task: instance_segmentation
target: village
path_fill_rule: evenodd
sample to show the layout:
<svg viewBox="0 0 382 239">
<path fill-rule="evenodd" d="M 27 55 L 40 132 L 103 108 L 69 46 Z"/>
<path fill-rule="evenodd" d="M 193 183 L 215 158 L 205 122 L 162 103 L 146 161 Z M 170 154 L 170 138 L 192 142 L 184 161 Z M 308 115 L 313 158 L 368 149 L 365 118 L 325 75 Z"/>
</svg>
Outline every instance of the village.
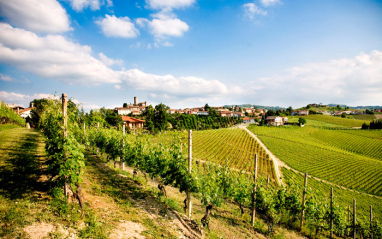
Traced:
<svg viewBox="0 0 382 239">
<path fill-rule="evenodd" d="M 210 115 L 210 109 L 213 109 L 218 117 L 233 117 L 242 118 L 244 124 L 257 124 L 263 120 L 265 120 L 264 124 L 272 126 L 280 126 L 288 124 L 288 116 L 306 116 L 310 114 L 316 114 L 337 116 L 352 115 L 359 115 L 368 113 L 368 110 L 344 108 L 337 106 L 338 111 L 328 105 L 326 105 L 313 103 L 299 109 L 292 110 L 292 108 L 284 109 L 280 109 L 276 112 L 265 108 L 246 107 L 234 106 L 233 107 L 221 106 L 216 107 L 207 105 L 200 107 L 177 109 L 173 109 L 169 108 L 167 111 L 168 114 L 182 114 L 189 115 L 206 116 Z M 114 107 L 114 112 L 120 116 L 125 125 L 131 129 L 135 129 L 144 128 L 145 121 L 141 117 L 144 113 L 148 105 L 147 101 L 142 102 L 138 102 L 138 97 L 134 97 L 133 103 L 124 103 L 122 107 Z M 31 111 L 34 107 L 33 102 L 31 102 L 29 107 L 25 108 L 18 105 L 5 103 L 5 106 L 12 109 L 23 118 L 31 117 Z M 382 112 L 382 109 L 374 109 L 373 112 Z"/>
</svg>

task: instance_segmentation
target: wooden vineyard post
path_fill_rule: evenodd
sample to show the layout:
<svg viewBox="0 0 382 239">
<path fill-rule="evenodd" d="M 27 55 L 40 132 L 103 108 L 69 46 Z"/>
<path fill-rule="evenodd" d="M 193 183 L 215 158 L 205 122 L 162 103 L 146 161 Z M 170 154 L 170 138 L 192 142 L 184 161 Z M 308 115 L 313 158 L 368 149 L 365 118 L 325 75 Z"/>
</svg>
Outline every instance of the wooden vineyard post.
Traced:
<svg viewBox="0 0 382 239">
<path fill-rule="evenodd" d="M 267 180 L 267 185 L 266 189 L 268 192 L 270 178 L 270 176 L 268 173 Z"/>
<path fill-rule="evenodd" d="M 356 239 L 356 199 L 353 199 L 353 239 Z"/>
<path fill-rule="evenodd" d="M 99 122 L 97 122 L 97 130 L 99 130 Z"/>
<path fill-rule="evenodd" d="M 188 139 L 188 171 L 191 176 L 192 157 L 192 130 L 189 130 Z M 191 219 L 191 210 L 192 206 L 191 201 L 191 193 L 189 189 L 187 191 L 187 217 Z"/>
<path fill-rule="evenodd" d="M 300 232 L 302 229 L 304 217 L 305 203 L 306 195 L 307 185 L 308 175 L 309 174 L 305 173 L 304 186 L 303 194 L 302 199 L 301 215 L 300 220 Z"/>
<path fill-rule="evenodd" d="M 84 131 L 84 135 L 85 137 L 86 129 L 86 125 L 84 121 L 84 128 L 83 126 Z"/>
<path fill-rule="evenodd" d="M 333 187 L 331 187 L 330 196 L 330 238 L 332 239 L 333 237 Z"/>
<path fill-rule="evenodd" d="M 67 96 L 64 92 L 62 95 L 62 107 L 63 123 L 64 127 L 63 136 L 66 137 L 67 137 Z M 67 199 L 68 204 L 69 203 L 68 190 L 68 185 L 65 178 L 64 190 L 64 194 Z M 67 154 L 65 151 L 65 155 Z"/>
<path fill-rule="evenodd" d="M 257 172 L 258 158 L 258 154 L 255 154 L 254 171 L 254 184 L 252 196 L 252 210 L 251 225 L 254 226 L 256 210 L 255 208 L 256 206 L 256 190 Z"/>
<path fill-rule="evenodd" d="M 63 119 L 64 131 L 63 133 L 64 137 L 67 137 L 67 96 L 64 92 L 62 95 L 62 111 Z"/>
<path fill-rule="evenodd" d="M 370 239 L 373 239 L 373 228 L 372 224 L 373 218 L 372 209 L 372 205 L 370 205 Z"/>
</svg>

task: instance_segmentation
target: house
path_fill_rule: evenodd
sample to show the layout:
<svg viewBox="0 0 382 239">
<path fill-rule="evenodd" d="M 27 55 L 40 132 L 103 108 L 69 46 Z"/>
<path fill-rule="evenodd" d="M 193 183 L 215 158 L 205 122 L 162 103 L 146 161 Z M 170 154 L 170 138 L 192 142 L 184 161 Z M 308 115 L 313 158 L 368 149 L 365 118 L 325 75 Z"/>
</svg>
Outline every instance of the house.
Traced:
<svg viewBox="0 0 382 239">
<path fill-rule="evenodd" d="M 144 122 L 146 121 L 142 120 L 127 116 L 121 116 L 121 118 L 125 125 L 131 129 L 136 129 L 143 128 Z"/>
<path fill-rule="evenodd" d="M 32 112 L 30 111 L 36 107 L 33 107 L 33 103 L 32 103 L 31 107 L 20 110 L 19 109 L 19 114 L 22 118 L 26 118 L 31 117 L 30 113 Z"/>
<path fill-rule="evenodd" d="M 232 116 L 235 117 L 242 117 L 245 115 L 241 112 L 232 112 Z"/>
<path fill-rule="evenodd" d="M 147 102 L 142 102 L 138 103 L 138 101 L 137 97 L 134 97 L 134 104 L 130 103 L 131 104 L 125 107 L 117 107 L 114 109 L 117 114 L 120 115 L 127 115 L 131 114 L 134 115 L 141 115 L 146 108 L 147 106 Z"/>
<path fill-rule="evenodd" d="M 299 110 L 298 113 L 299 116 L 309 115 L 309 110 Z"/>
<path fill-rule="evenodd" d="M 243 118 L 243 123 L 255 123 L 255 119 L 253 118 L 252 118 L 247 117 Z"/>
<path fill-rule="evenodd" d="M 266 119 L 267 125 L 278 126 L 284 125 L 284 124 L 288 122 L 288 118 L 287 117 L 273 116 L 268 116 Z"/>
<path fill-rule="evenodd" d="M 232 112 L 227 110 L 223 111 L 218 111 L 219 116 L 222 117 L 232 117 Z"/>
</svg>

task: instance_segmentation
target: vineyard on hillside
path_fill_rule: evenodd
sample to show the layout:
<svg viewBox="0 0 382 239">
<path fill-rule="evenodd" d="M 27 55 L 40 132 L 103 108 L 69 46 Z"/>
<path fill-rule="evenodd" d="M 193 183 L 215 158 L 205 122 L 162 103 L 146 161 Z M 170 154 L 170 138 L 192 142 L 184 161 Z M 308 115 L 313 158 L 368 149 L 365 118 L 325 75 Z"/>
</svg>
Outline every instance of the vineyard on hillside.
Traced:
<svg viewBox="0 0 382 239">
<path fill-rule="evenodd" d="M 256 141 L 255 139 L 251 137 L 244 131 L 240 129 L 220 129 L 218 130 L 214 130 L 198 131 L 194 132 L 193 153 L 195 160 L 199 160 L 213 162 L 222 165 L 226 163 L 229 167 L 249 172 L 253 172 L 254 168 L 254 163 L 255 154 L 258 154 L 259 162 L 259 176 L 267 177 L 268 174 L 272 180 L 275 180 L 275 175 L 273 163 L 269 157 Z"/>
<path fill-rule="evenodd" d="M 358 120 L 352 119 L 342 118 L 338 116 L 318 115 L 309 115 L 303 117 L 309 120 L 313 120 L 322 122 L 335 125 L 338 127 L 361 127 L 363 122 L 362 120 Z"/>
<path fill-rule="evenodd" d="M 357 211 L 360 216 L 359 217 L 365 220 L 369 215 L 369 208 L 371 204 L 373 207 L 373 213 L 375 218 L 382 218 L 382 207 L 381 198 L 374 197 L 343 189 L 339 187 L 334 187 L 334 195 L 335 201 L 339 204 L 342 209 L 347 209 L 350 204 L 351 210 L 352 210 L 353 201 L 354 197 L 357 201 Z M 311 188 L 312 193 L 317 193 L 324 198 L 329 199 L 330 188 L 333 187 L 326 183 L 316 180 L 312 178 L 308 178 L 308 188 Z M 296 184 L 300 187 L 303 187 L 304 181 L 304 175 L 300 174 L 288 169 L 284 168 L 282 171 L 285 181 L 289 183 Z"/>
<path fill-rule="evenodd" d="M 381 143 L 378 134 L 382 134 L 382 131 L 364 131 L 358 135 L 356 130 L 334 130 L 311 127 L 261 127 L 253 126 L 248 128 L 257 135 L 272 152 L 289 166 L 302 172 L 306 172 L 311 175 L 337 184 L 348 188 L 376 195 L 382 195 L 382 173 Z"/>
</svg>

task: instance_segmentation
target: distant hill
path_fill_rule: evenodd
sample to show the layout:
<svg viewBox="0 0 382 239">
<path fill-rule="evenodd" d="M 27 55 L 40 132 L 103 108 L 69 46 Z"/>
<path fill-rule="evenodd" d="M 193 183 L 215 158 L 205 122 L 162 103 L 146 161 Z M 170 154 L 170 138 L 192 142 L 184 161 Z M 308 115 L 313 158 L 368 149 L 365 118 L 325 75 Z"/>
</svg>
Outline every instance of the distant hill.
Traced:
<svg viewBox="0 0 382 239">
<path fill-rule="evenodd" d="M 285 109 L 287 108 L 276 106 L 264 106 L 260 105 L 246 104 L 242 104 L 240 105 L 224 105 L 224 107 L 229 108 L 229 107 L 233 107 L 237 106 L 243 108 L 249 108 L 253 107 L 257 109 L 261 109 L 274 110 L 276 111 L 280 109 Z"/>
<path fill-rule="evenodd" d="M 348 106 L 349 108 L 354 109 L 378 109 L 382 108 L 382 106 Z M 329 104 L 329 107 L 336 107 L 338 104 L 333 104 Z M 348 105 L 343 105 L 339 104 L 340 106 L 340 107 L 344 107 L 343 108 L 347 106 Z"/>
</svg>

